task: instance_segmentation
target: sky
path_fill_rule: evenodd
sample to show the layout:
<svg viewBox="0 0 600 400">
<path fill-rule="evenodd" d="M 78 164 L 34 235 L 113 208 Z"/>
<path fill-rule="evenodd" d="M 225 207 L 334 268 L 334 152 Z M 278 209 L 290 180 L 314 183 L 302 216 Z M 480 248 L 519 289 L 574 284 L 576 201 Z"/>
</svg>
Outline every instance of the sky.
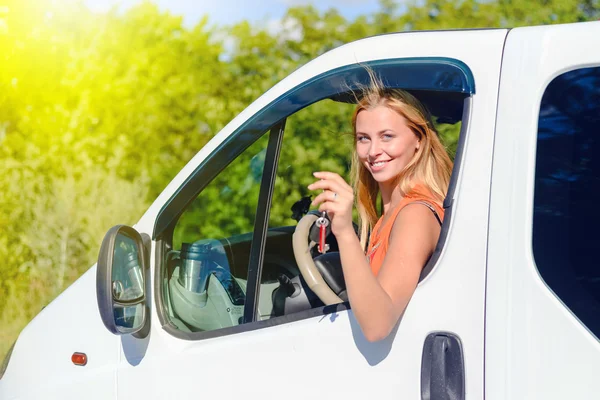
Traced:
<svg viewBox="0 0 600 400">
<path fill-rule="evenodd" d="M 183 16 L 185 25 L 189 27 L 194 26 L 202 16 L 209 15 L 209 24 L 228 25 L 244 20 L 256 23 L 277 20 L 283 16 L 287 7 L 312 4 L 321 11 L 334 7 L 347 19 L 352 19 L 359 15 L 371 13 L 378 9 L 378 0 L 372 0 L 151 0 L 163 10 L 167 10 L 173 14 Z M 85 0 L 86 5 L 94 12 L 105 12 L 115 5 L 126 8 L 141 2 L 143 0 Z"/>
</svg>

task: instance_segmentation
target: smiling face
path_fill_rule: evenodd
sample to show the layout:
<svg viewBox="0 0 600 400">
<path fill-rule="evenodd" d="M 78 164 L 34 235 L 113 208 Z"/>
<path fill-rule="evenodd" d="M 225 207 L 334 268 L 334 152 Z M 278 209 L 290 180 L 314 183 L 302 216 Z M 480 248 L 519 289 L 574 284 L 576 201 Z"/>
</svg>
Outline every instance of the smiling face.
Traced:
<svg viewBox="0 0 600 400">
<path fill-rule="evenodd" d="M 359 160 L 371 174 L 380 187 L 393 184 L 394 180 L 412 159 L 420 146 L 419 139 L 407 125 L 405 119 L 396 112 L 385 106 L 378 106 L 373 108 L 361 110 L 356 117 L 356 150 Z"/>
</svg>

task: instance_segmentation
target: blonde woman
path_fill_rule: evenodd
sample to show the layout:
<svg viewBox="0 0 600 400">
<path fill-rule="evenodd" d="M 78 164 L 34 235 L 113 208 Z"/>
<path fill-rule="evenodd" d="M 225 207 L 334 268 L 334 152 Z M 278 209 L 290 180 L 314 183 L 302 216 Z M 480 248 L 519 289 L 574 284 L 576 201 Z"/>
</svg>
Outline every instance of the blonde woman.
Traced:
<svg viewBox="0 0 600 400">
<path fill-rule="evenodd" d="M 367 340 L 376 341 L 387 337 L 399 320 L 416 288 L 421 271 L 432 254 L 437 243 L 444 214 L 442 203 L 447 191 L 452 163 L 434 128 L 429 113 L 415 97 L 406 91 L 385 89 L 379 80 L 371 73 L 372 85 L 364 90 L 352 118 L 355 142 L 352 167 L 353 189 L 340 175 L 330 172 L 315 172 L 314 177 L 320 179 L 307 187 L 311 190 L 323 190 L 312 202 L 322 211 L 327 211 L 331 220 L 331 227 L 338 243 L 349 301 L 354 314 Z M 360 218 L 360 241 L 355 232 L 352 222 L 352 210 L 355 199 Z M 379 218 L 376 205 L 379 194 L 383 205 L 383 213 Z M 371 231 L 367 247 L 367 233 Z"/>
</svg>

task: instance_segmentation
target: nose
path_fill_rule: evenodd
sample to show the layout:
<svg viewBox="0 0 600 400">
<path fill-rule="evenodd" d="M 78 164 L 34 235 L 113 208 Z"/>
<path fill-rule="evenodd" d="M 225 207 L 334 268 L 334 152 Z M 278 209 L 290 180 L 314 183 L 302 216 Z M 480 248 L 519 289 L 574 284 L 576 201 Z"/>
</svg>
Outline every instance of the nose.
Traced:
<svg viewBox="0 0 600 400">
<path fill-rule="evenodd" d="M 371 141 L 368 154 L 369 158 L 373 160 L 377 158 L 382 152 L 379 141 L 375 139 L 371 140 Z"/>
</svg>

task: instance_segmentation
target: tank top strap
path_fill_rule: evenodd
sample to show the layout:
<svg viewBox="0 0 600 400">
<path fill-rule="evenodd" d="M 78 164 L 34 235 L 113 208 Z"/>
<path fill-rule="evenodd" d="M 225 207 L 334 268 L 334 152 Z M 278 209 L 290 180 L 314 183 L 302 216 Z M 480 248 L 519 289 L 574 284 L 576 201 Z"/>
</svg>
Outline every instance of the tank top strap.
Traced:
<svg viewBox="0 0 600 400">
<path fill-rule="evenodd" d="M 432 204 L 430 201 L 422 200 L 416 200 L 406 204 L 420 204 L 424 205 L 430 209 L 434 215 L 437 221 L 440 226 L 442 225 L 442 221 L 438 212 L 436 209 L 436 205 L 438 209 L 440 207 L 435 203 Z M 443 214 L 443 210 L 442 208 L 442 212 Z"/>
</svg>

